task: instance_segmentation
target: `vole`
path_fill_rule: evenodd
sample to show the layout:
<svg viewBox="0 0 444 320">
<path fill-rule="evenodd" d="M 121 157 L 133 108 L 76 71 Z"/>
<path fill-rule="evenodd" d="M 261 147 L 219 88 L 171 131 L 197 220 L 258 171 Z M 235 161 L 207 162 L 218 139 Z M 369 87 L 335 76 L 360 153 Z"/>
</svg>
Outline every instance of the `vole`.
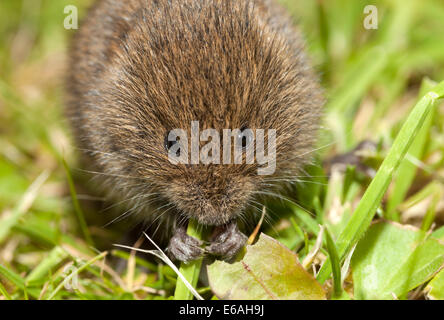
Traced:
<svg viewBox="0 0 444 320">
<path fill-rule="evenodd" d="M 286 11 L 273 0 L 101 0 L 94 5 L 73 40 L 70 57 L 67 112 L 79 147 L 91 161 L 95 171 L 104 179 L 108 195 L 125 203 L 137 219 L 159 223 L 174 222 L 168 248 L 170 255 L 181 261 L 192 261 L 207 252 L 226 259 L 233 257 L 247 240 L 237 227 L 237 220 L 256 198 L 279 191 L 282 184 L 293 179 L 310 160 L 317 134 L 323 102 L 323 94 L 317 77 L 306 56 L 303 39 Z M 268 175 L 258 174 L 259 163 L 226 164 L 182 163 L 171 161 L 169 150 L 175 143 L 168 139 L 170 131 L 179 128 L 190 134 L 192 123 L 198 123 L 200 130 L 211 129 L 221 132 L 226 129 L 276 131 L 275 170 Z M 186 235 L 186 225 L 190 217 L 203 225 L 217 226 L 217 232 L 211 243 L 203 250 L 201 241 Z M 242 138 L 242 146 L 250 142 Z"/>
</svg>

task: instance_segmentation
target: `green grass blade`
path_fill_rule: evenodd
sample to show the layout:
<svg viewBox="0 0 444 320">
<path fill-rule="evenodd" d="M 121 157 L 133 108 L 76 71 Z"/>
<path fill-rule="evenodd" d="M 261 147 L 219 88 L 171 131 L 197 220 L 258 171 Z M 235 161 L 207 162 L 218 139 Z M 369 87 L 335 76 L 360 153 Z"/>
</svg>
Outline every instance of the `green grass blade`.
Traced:
<svg viewBox="0 0 444 320">
<path fill-rule="evenodd" d="M 9 281 L 13 284 L 20 289 L 24 290 L 26 286 L 24 280 L 18 274 L 11 270 L 0 264 L 0 275 Z"/>
<path fill-rule="evenodd" d="M 332 237 L 330 233 L 327 228 L 325 228 L 326 238 L 327 249 L 330 260 L 332 265 L 333 281 L 333 286 L 334 290 L 333 293 L 333 297 L 340 297 L 342 294 L 342 279 L 341 272 L 340 261 L 337 249 Z"/>
<path fill-rule="evenodd" d="M 0 294 L 3 295 L 6 300 L 12 300 L 11 296 L 9 294 L 6 289 L 2 284 L 0 281 Z"/>
<path fill-rule="evenodd" d="M 61 158 L 65 171 L 69 186 L 72 200 L 73 202 L 74 208 L 78 221 L 79 225 L 81 229 L 85 239 L 90 246 L 94 246 L 94 243 L 90 234 L 85 220 L 83 211 L 78 200 L 77 194 L 71 173 L 68 166 L 66 162 L 63 158 Z"/>
<path fill-rule="evenodd" d="M 104 258 L 108 253 L 109 252 L 104 252 L 90 260 L 80 267 L 73 272 L 68 275 L 57 287 L 51 294 L 48 298 L 48 300 L 50 300 L 54 299 L 58 292 L 61 290 L 63 286 L 69 282 L 75 276 L 76 276 L 91 265 L 100 260 Z"/>
<path fill-rule="evenodd" d="M 28 294 L 35 298 L 37 298 L 39 293 L 37 290 L 28 288 L 24 280 L 25 279 L 22 279 L 20 275 L 0 264 L 0 276 L 9 281 L 19 289 L 25 292 L 25 296 Z"/>
<path fill-rule="evenodd" d="M 377 46 L 370 48 L 367 52 L 363 52 L 362 55 L 346 75 L 343 84 L 332 94 L 333 100 L 329 103 L 328 108 L 329 110 L 334 111 L 340 114 L 348 113 L 356 108 L 356 103 L 368 89 L 369 87 L 386 66 L 390 59 L 387 52 L 383 47 Z"/>
<path fill-rule="evenodd" d="M 157 265 L 137 256 L 135 258 L 137 264 L 138 264 L 143 267 L 152 272 L 158 272 L 158 265 Z M 131 255 L 127 252 L 118 250 L 114 250 L 111 252 L 113 256 L 126 260 L 128 260 L 130 256 Z"/>
<path fill-rule="evenodd" d="M 201 268 L 203 258 L 201 258 L 186 264 L 182 263 L 179 271 L 188 281 L 191 284 L 193 288 L 196 288 Z M 193 295 L 190 291 L 185 285 L 183 281 L 178 278 L 175 291 L 174 298 L 176 300 L 193 300 Z M 190 219 L 187 232 L 191 236 L 197 239 L 202 239 L 202 232 L 199 230 L 197 222 L 192 219 Z"/>
<path fill-rule="evenodd" d="M 287 201 L 288 206 L 289 206 L 295 215 L 295 216 L 308 231 L 311 232 L 316 235 L 318 234 L 320 230 L 319 223 L 313 218 L 309 212 L 302 208 L 297 206 L 291 202 Z"/>
<path fill-rule="evenodd" d="M 386 158 L 365 193 L 347 225 L 338 237 L 337 242 L 338 251 L 340 259 L 344 259 L 348 252 L 358 241 L 369 227 L 376 211 L 392 179 L 394 173 L 397 168 L 409 149 L 418 132 L 424 123 L 428 115 L 432 110 L 436 100 L 444 96 L 444 82 L 442 82 L 426 95 L 418 102 L 402 127 L 391 148 Z M 330 259 L 327 259 L 318 274 L 317 279 L 322 283 L 328 279 L 332 270 Z"/>
<path fill-rule="evenodd" d="M 5 239 L 11 229 L 19 220 L 29 209 L 33 203 L 37 196 L 39 190 L 49 177 L 49 171 L 44 171 L 31 185 L 23 196 L 21 200 L 13 211 L 11 215 L 5 219 L 0 222 L 0 243 Z"/>
<path fill-rule="evenodd" d="M 396 174 L 397 176 L 394 183 L 393 190 L 389 198 L 385 218 L 391 220 L 400 221 L 395 212 L 397 207 L 404 199 L 412 183 L 418 168 L 409 159 L 405 158 L 402 162 Z M 434 112 L 430 112 L 412 144 L 408 153 L 410 156 L 418 159 L 422 158 L 427 140 L 433 120 Z M 420 95 L 422 97 L 427 92 L 431 90 L 437 84 L 432 81 L 425 79 L 422 84 Z M 435 108 L 434 104 L 433 108 Z"/>
<path fill-rule="evenodd" d="M 443 198 L 443 194 L 442 190 L 437 190 L 439 191 L 435 192 L 433 196 L 432 195 L 431 203 L 424 217 L 422 222 L 421 229 L 422 230 L 426 232 L 430 229 L 435 219 L 437 208 L 439 201 Z"/>
<path fill-rule="evenodd" d="M 43 261 L 36 267 L 33 270 L 26 278 L 26 282 L 29 283 L 36 281 L 46 276 L 53 267 L 57 265 L 67 257 L 68 255 L 65 250 L 60 247 L 55 247 Z"/>
</svg>

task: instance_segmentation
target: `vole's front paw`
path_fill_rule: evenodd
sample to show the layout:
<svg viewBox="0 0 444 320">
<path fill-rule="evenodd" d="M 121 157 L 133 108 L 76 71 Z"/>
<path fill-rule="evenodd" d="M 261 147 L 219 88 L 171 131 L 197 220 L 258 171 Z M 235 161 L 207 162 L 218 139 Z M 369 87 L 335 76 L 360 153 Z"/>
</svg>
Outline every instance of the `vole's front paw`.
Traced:
<svg viewBox="0 0 444 320">
<path fill-rule="evenodd" d="M 171 258 L 187 263 L 198 259 L 203 255 L 204 251 L 200 246 L 204 243 L 203 242 L 195 238 L 188 235 L 185 227 L 178 227 L 173 236 L 170 240 L 167 251 Z"/>
<path fill-rule="evenodd" d="M 247 238 L 244 234 L 240 232 L 235 221 L 233 221 L 228 224 L 224 226 L 218 228 L 215 235 L 212 240 L 211 244 L 205 248 L 208 252 L 214 255 L 219 256 L 228 261 L 232 260 L 236 255 L 239 251 L 246 244 Z"/>
</svg>

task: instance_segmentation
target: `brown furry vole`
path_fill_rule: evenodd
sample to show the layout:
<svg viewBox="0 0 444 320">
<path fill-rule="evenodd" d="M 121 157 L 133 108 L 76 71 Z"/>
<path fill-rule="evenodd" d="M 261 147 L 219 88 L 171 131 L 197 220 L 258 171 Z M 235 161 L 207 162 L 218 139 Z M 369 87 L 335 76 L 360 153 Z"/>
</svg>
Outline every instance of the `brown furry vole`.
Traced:
<svg viewBox="0 0 444 320">
<path fill-rule="evenodd" d="M 218 226 L 219 233 L 206 249 L 211 253 L 227 258 L 234 255 L 244 244 L 246 238 L 237 230 L 236 219 L 255 198 L 279 186 L 280 182 L 298 174 L 302 166 L 307 163 L 317 132 L 321 107 L 323 102 L 320 87 L 304 55 L 303 42 L 287 14 L 273 0 L 100 0 L 92 9 L 73 42 L 69 86 L 68 112 L 80 147 L 91 158 L 96 170 L 107 180 L 108 192 L 116 198 L 125 200 L 140 219 L 164 221 L 166 217 L 179 222 L 169 245 L 169 252 L 179 260 L 186 261 L 194 259 L 203 253 L 198 240 L 186 236 L 184 225 L 187 219 L 192 217 L 202 224 Z M 258 164 L 179 164 L 169 161 L 165 140 L 171 129 L 180 128 L 189 131 L 193 121 L 198 121 L 201 129 L 213 128 L 217 130 L 243 128 L 276 130 L 276 171 L 270 176 L 257 175 Z"/>
</svg>

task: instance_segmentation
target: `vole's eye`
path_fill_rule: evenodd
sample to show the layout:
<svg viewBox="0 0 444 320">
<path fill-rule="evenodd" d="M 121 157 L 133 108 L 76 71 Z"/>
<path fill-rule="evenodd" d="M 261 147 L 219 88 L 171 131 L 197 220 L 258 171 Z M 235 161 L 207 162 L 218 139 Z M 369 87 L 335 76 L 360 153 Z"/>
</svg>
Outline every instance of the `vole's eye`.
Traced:
<svg viewBox="0 0 444 320">
<path fill-rule="evenodd" d="M 240 129 L 240 133 L 238 135 L 238 141 L 241 142 L 242 149 L 244 149 L 244 150 L 248 148 L 252 142 L 254 138 L 252 130 L 245 127 L 243 127 Z"/>
<path fill-rule="evenodd" d="M 164 144 L 166 150 L 168 153 L 171 148 L 179 143 L 176 139 L 176 141 L 170 141 L 168 136 L 170 135 L 168 133 L 165 137 Z M 180 155 L 180 147 L 176 152 L 176 156 L 179 157 Z"/>
</svg>

